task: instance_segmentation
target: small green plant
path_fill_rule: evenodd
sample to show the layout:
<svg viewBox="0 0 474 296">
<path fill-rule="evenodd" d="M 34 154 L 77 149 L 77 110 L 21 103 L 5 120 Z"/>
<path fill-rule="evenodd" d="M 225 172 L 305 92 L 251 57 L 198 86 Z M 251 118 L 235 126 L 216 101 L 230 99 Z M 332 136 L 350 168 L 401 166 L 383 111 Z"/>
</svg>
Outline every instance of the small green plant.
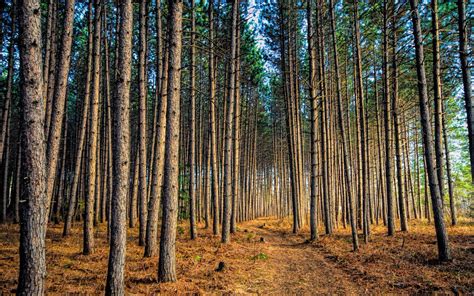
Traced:
<svg viewBox="0 0 474 296">
<path fill-rule="evenodd" d="M 185 232 L 184 228 L 180 226 L 178 226 L 177 229 L 179 235 L 183 235 Z"/>
<path fill-rule="evenodd" d="M 260 253 L 252 257 L 252 260 L 267 260 L 268 258 L 268 256 L 264 253 Z"/>
<path fill-rule="evenodd" d="M 199 255 L 195 255 L 197 256 L 194 256 L 194 260 L 197 262 L 200 262 L 202 258 L 203 257 Z"/>
<path fill-rule="evenodd" d="M 248 233 L 247 235 L 247 239 L 250 240 L 254 238 L 255 237 L 255 233 Z"/>
</svg>

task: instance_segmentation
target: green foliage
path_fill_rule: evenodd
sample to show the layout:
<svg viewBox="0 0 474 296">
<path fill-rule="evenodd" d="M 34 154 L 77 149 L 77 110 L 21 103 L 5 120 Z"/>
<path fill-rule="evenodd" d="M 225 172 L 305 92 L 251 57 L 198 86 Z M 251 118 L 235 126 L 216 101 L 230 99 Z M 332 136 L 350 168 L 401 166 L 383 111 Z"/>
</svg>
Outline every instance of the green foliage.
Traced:
<svg viewBox="0 0 474 296">
<path fill-rule="evenodd" d="M 268 258 L 267 254 L 260 252 L 262 253 L 258 253 L 257 255 L 251 257 L 251 259 L 255 261 L 256 260 L 267 260 Z"/>
<path fill-rule="evenodd" d="M 202 260 L 202 256 L 198 255 L 195 255 L 197 256 L 193 256 L 195 257 L 193 258 L 196 262 L 200 262 Z"/>
</svg>

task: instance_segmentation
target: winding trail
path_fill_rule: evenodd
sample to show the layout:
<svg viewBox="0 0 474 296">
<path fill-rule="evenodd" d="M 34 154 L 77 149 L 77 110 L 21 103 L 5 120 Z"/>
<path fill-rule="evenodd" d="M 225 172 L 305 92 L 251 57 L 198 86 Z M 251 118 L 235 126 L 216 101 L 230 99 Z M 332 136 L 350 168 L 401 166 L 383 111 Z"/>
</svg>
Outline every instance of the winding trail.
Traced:
<svg viewBox="0 0 474 296">
<path fill-rule="evenodd" d="M 250 233 L 255 233 L 257 241 L 261 237 L 265 238 L 265 243 L 259 243 L 259 251 L 268 257 L 262 260 L 251 269 L 252 275 L 249 281 L 243 284 L 239 284 L 236 290 L 237 293 L 254 293 L 268 295 L 284 295 L 334 294 L 351 294 L 364 292 L 351 281 L 351 275 L 331 260 L 322 248 L 305 241 L 303 237 L 272 228 L 268 223 L 275 223 L 275 220 L 261 219 L 242 224 L 242 228 Z"/>
<path fill-rule="evenodd" d="M 311 243 L 306 241 L 309 235 L 306 229 L 296 235 L 291 233 L 291 222 L 287 219 L 278 219 L 272 217 L 241 223 L 229 244 L 222 244 L 219 236 L 214 236 L 211 229 L 200 228 L 198 239 L 190 240 L 186 229 L 189 221 L 184 221 L 180 226 L 184 231 L 178 233 L 177 246 L 177 265 L 178 281 L 174 283 L 160 283 L 156 281 L 158 257 L 143 258 L 143 248 L 138 245 L 138 228 L 128 230 L 127 257 L 125 279 L 128 295 L 265 295 L 373 294 L 377 295 L 446 294 L 473 294 L 474 288 L 474 223 L 470 220 L 463 220 L 455 227 L 450 227 L 450 242 L 455 260 L 441 264 L 436 264 L 437 250 L 433 225 L 422 221 L 411 221 L 410 233 L 398 233 L 393 237 L 387 237 L 385 226 L 373 226 L 370 244 L 361 245 L 361 250 L 355 253 L 351 251 L 350 229 L 341 229 L 330 236 L 321 235 L 317 242 Z M 104 292 L 109 249 L 106 225 L 99 225 L 96 230 L 96 252 L 88 257 L 81 254 L 82 230 L 79 226 L 72 229 L 73 235 L 62 239 L 62 224 L 49 226 L 47 240 L 47 258 L 48 266 L 47 295 L 81 294 L 100 295 Z M 0 225 L 0 294 L 14 294 L 17 286 L 19 257 L 18 252 L 18 225 Z M 222 263 L 226 263 L 223 269 L 216 268 Z"/>
</svg>

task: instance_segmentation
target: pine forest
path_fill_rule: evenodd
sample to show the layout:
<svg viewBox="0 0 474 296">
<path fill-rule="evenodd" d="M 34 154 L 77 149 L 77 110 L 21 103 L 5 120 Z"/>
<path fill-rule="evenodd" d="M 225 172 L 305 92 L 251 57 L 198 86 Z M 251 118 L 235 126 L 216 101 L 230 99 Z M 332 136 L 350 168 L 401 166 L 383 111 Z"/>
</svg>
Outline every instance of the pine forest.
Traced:
<svg viewBox="0 0 474 296">
<path fill-rule="evenodd" d="M 0 294 L 5 295 L 104 295 L 232 295 L 421 294 L 474 295 L 474 2 L 463 0 L 0 0 Z"/>
</svg>

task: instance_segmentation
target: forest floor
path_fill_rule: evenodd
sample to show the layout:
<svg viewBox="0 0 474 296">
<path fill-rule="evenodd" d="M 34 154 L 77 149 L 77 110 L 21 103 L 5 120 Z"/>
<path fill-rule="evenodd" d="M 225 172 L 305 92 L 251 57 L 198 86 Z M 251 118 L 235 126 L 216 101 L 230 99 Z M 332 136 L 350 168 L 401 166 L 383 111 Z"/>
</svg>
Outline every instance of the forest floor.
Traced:
<svg viewBox="0 0 474 296">
<path fill-rule="evenodd" d="M 222 245 L 218 237 L 213 237 L 210 230 L 199 229 L 199 238 L 194 241 L 188 239 L 187 224 L 182 224 L 178 229 L 177 252 L 177 271 L 179 280 L 175 283 L 156 284 L 157 258 L 143 258 L 143 249 L 137 245 L 137 228 L 129 230 L 125 279 L 127 293 L 132 294 L 152 294 L 156 293 L 171 294 L 264 294 L 279 295 L 296 294 L 300 295 L 319 294 L 352 294 L 369 293 L 373 294 L 400 293 L 404 294 L 427 293 L 474 294 L 474 221 L 462 220 L 459 225 L 448 229 L 453 261 L 442 264 L 437 263 L 437 248 L 433 225 L 423 221 L 411 221 L 408 233 L 397 232 L 394 237 L 387 237 L 383 226 L 373 227 L 370 243 L 366 245 L 362 243 L 359 252 L 351 252 L 351 241 L 349 229 L 342 229 L 330 236 L 321 235 L 317 242 L 308 243 L 308 230 L 303 229 L 299 235 L 292 234 L 290 221 L 271 218 L 263 218 L 240 224 L 230 244 Z M 102 225 L 96 229 L 96 246 L 94 255 L 87 256 L 81 255 L 82 239 L 82 229 L 78 224 L 70 237 L 62 239 L 62 225 L 53 225 L 48 229 L 47 242 L 47 294 L 79 293 L 84 294 L 100 294 L 104 291 L 107 271 L 108 249 L 106 238 L 106 227 Z M 18 275 L 18 225 L 1 225 L 0 230 L 0 294 L 15 293 Z M 224 262 L 224 270 L 216 271 L 220 262 Z"/>
</svg>

